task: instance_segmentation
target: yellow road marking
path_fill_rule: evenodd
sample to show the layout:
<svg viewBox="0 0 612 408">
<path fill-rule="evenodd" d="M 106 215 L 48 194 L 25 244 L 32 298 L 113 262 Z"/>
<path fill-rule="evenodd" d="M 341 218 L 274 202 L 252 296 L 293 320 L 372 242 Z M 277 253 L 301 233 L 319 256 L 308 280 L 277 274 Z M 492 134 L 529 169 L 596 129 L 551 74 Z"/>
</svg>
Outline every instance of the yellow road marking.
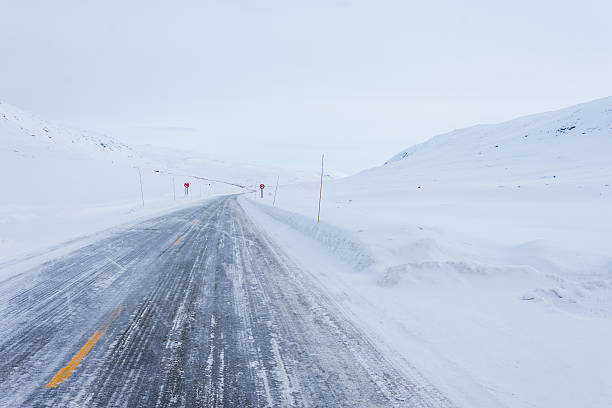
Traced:
<svg viewBox="0 0 612 408">
<path fill-rule="evenodd" d="M 66 366 L 59 370 L 51 380 L 46 384 L 45 388 L 56 388 L 58 384 L 68 379 L 71 374 L 86 356 L 119 314 L 123 308 L 122 305 L 114 310 L 105 320 L 103 323 L 73 358 L 69 362 Z"/>
<path fill-rule="evenodd" d="M 182 239 L 184 235 L 182 235 L 177 238 L 177 239 L 173 244 L 173 246 L 177 246 Z M 197 220 L 192 220 L 192 223 L 196 224 L 197 223 L 200 221 L 196 219 Z M 187 232 L 187 233 L 190 232 L 193 227 L 190 227 Z"/>
</svg>

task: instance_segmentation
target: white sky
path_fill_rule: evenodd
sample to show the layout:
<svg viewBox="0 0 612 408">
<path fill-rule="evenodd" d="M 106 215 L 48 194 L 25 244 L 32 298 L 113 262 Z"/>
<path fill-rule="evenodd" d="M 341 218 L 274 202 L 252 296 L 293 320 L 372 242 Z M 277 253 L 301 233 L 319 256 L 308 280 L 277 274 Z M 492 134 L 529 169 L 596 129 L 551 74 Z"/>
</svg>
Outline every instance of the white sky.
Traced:
<svg viewBox="0 0 612 408">
<path fill-rule="evenodd" d="M 105 132 L 129 143 L 146 143 L 182 147 L 232 159 L 316 169 L 323 151 L 332 170 L 348 173 L 380 164 L 406 147 L 443 132 L 480 123 L 501 121 L 525 114 L 551 110 L 612 94 L 612 1 L 465 0 L 461 1 L 313 0 L 124 1 L 0 0 L 0 100 L 63 122 Z"/>
</svg>

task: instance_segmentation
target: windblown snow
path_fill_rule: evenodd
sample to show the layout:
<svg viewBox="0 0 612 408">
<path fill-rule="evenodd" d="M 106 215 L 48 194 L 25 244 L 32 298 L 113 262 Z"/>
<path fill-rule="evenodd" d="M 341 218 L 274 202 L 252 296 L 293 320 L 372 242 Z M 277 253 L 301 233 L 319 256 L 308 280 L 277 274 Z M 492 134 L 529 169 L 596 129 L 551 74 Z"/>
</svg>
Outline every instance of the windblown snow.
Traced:
<svg viewBox="0 0 612 408">
<path fill-rule="evenodd" d="M 288 251 L 317 276 L 351 315 L 368 326 L 372 336 L 387 344 L 399 365 L 423 373 L 460 406 L 557 407 L 609 407 L 612 401 L 612 380 L 609 375 L 612 362 L 612 128 L 612 97 L 553 112 L 538 114 L 495 125 L 481 125 L 444 134 L 399 153 L 382 166 L 345 179 L 324 182 L 320 225 L 316 226 L 318 184 L 300 184 L 280 189 L 275 207 L 244 202 L 261 227 L 280 240 Z"/>
</svg>

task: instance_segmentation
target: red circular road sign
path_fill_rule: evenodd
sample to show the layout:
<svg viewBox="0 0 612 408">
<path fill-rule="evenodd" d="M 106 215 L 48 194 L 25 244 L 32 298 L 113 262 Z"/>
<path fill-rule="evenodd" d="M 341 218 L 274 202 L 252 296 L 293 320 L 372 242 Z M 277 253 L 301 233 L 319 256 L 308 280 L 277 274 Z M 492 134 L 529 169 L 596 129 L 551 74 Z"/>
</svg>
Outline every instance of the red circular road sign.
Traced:
<svg viewBox="0 0 612 408">
<path fill-rule="evenodd" d="M 185 182 L 184 185 L 185 188 L 189 188 L 189 185 L 191 185 L 187 182 Z"/>
<path fill-rule="evenodd" d="M 260 184 L 260 187 L 259 185 L 260 189 L 264 189 L 265 187 L 265 185 L 264 184 Z"/>
</svg>

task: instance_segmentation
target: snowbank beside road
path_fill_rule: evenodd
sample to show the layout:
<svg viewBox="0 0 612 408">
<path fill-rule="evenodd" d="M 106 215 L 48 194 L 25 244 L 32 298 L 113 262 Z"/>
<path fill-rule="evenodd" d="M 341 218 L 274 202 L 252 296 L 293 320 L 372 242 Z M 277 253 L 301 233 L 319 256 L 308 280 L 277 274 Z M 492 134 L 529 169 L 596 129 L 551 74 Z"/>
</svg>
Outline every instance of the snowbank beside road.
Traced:
<svg viewBox="0 0 612 408">
<path fill-rule="evenodd" d="M 612 365 L 612 350 L 608 344 L 612 334 L 612 201 L 612 97 L 559 111 L 522 118 L 503 124 L 476 127 L 452 132 L 400 153 L 386 164 L 345 179 L 324 182 L 320 227 L 316 223 L 319 184 L 301 184 L 279 188 L 275 209 L 269 206 L 271 198 L 243 203 L 260 227 L 312 272 L 374 337 L 398 352 L 398 365 L 413 366 L 461 406 L 556 407 L 608 407 L 612 398 L 612 381 L 607 373 Z M 366 255 L 369 263 L 358 269 L 352 261 Z"/>
<path fill-rule="evenodd" d="M 277 208 L 265 206 L 259 206 L 258 210 L 279 222 L 287 225 L 328 248 L 333 249 L 335 255 L 353 267 L 357 271 L 366 270 L 374 265 L 375 261 L 375 256 L 367 246 L 363 244 L 352 234 L 339 228 L 326 224 L 318 225 L 309 218 L 305 217 Z M 241 200 L 241 202 L 248 206 L 250 201 Z"/>
<path fill-rule="evenodd" d="M 612 382 L 607 374 L 612 362 L 609 341 L 612 336 L 612 302 L 610 296 L 612 281 L 610 277 L 594 276 L 569 280 L 522 263 L 490 264 L 471 261 L 468 256 L 451 261 L 431 261 L 417 260 L 387 267 L 388 259 L 378 258 L 350 232 L 324 223 L 317 227 L 315 220 L 243 198 L 240 202 L 258 226 L 264 231 L 306 270 L 313 274 L 347 312 L 410 378 L 418 377 L 417 371 L 460 406 L 557 407 L 606 407 L 612 399 Z M 367 258 L 367 264 L 354 261 Z M 434 252 L 426 251 L 430 258 Z"/>
</svg>

